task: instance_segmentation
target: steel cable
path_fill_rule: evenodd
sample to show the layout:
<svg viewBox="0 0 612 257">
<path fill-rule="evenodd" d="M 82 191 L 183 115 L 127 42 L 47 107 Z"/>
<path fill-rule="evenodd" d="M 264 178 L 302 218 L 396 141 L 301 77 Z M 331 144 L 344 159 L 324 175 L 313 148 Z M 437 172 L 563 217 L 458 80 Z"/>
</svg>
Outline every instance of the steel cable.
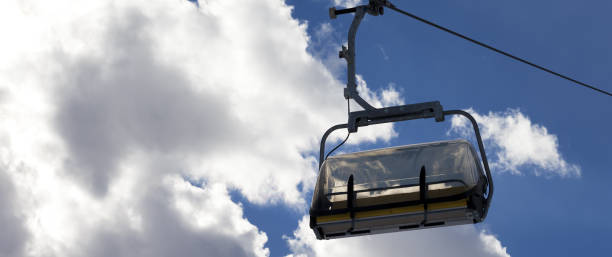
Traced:
<svg viewBox="0 0 612 257">
<path fill-rule="evenodd" d="M 387 7 L 395 11 L 414 19 L 434 27 L 458 37 L 493 51 L 513 59 L 531 66 L 554 75 L 570 81 L 582 86 L 586 87 L 609 96 L 612 96 L 612 93 L 606 91 L 595 87 L 562 74 L 558 73 L 547 68 L 541 66 L 498 49 L 478 41 L 454 31 L 447 28 L 439 25 L 410 13 L 402 10 L 389 3 Z"/>
</svg>

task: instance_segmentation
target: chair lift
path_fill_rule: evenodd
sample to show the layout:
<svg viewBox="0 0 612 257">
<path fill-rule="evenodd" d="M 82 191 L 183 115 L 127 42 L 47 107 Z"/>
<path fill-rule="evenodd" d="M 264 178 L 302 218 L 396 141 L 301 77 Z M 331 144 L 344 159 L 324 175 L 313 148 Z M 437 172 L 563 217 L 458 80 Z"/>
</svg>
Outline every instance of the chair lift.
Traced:
<svg viewBox="0 0 612 257">
<path fill-rule="evenodd" d="M 314 192 L 310 212 L 310 226 L 318 239 L 330 239 L 371 234 L 401 231 L 481 222 L 486 218 L 493 194 L 493 182 L 478 126 L 474 118 L 467 112 L 460 110 L 444 110 L 441 104 L 436 101 L 381 108 L 375 108 L 360 97 L 356 89 L 355 66 L 355 37 L 358 26 L 366 13 L 376 16 L 383 14 L 383 6 L 392 7 L 391 2 L 384 0 L 370 0 L 369 4 L 341 10 L 330 8 L 330 18 L 334 19 L 338 14 L 355 13 L 348 35 L 348 49 L 344 45 L 338 56 L 347 60 L 348 83 L 344 91 L 345 99 L 353 99 L 365 110 L 349 112 L 348 123 L 333 126 L 324 133 L 320 144 L 319 173 Z M 473 146 L 467 140 L 455 140 L 395 147 L 338 155 L 328 158 L 324 155 L 326 139 L 333 131 L 346 128 L 350 134 L 357 132 L 358 128 L 370 125 L 418 119 L 434 118 L 436 122 L 443 122 L 446 115 L 462 115 L 470 120 L 475 133 L 484 170 Z"/>
</svg>

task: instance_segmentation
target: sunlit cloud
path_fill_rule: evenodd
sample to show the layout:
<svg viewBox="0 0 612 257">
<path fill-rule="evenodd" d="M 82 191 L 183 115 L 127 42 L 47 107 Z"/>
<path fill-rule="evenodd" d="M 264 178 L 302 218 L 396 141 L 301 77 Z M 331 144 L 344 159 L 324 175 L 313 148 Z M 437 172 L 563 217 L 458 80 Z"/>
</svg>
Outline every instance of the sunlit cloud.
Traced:
<svg viewBox="0 0 612 257">
<path fill-rule="evenodd" d="M 524 174 L 524 170 L 532 166 L 535 174 L 544 176 L 557 175 L 563 177 L 581 177 L 581 169 L 578 165 L 569 163 L 563 158 L 559 148 L 558 136 L 550 133 L 546 127 L 538 124 L 533 124 L 531 120 L 517 109 L 510 109 L 504 112 L 490 112 L 486 115 L 480 114 L 472 109 L 466 110 L 471 113 L 479 124 L 487 152 L 491 157 L 491 169 L 501 172 L 505 171 L 515 174 Z M 452 126 L 449 133 L 455 133 L 466 137 L 474 134 L 471 125 L 466 118 L 454 116 L 452 120 Z"/>
<path fill-rule="evenodd" d="M 3 32 L 0 65 L 0 142 L 0 206 L 9 211 L 0 213 L 0 221 L 12 237 L 0 237 L 0 253 L 12 256 L 185 256 L 206 253 L 212 256 L 266 256 L 270 251 L 264 246 L 268 236 L 246 219 L 241 206 L 229 197 L 229 191 L 238 191 L 249 201 L 262 205 L 277 203 L 299 210 L 305 208 L 306 196 L 315 179 L 316 161 L 313 153 L 323 132 L 329 125 L 346 121 L 345 103 L 342 94 L 343 86 L 322 63 L 307 51 L 309 40 L 306 23 L 292 18 L 292 8 L 281 1 L 201 1 L 199 7 L 186 1 L 33 1 L 4 1 L 0 3 L 0 28 Z M 385 130 L 363 131 L 369 141 L 387 140 L 394 129 L 390 126 Z M 371 100 L 389 104 L 400 97 L 387 91 L 371 93 Z M 193 186 L 186 180 L 203 181 L 201 186 Z M 332 135 L 330 142 L 339 141 L 342 135 Z"/>
<path fill-rule="evenodd" d="M 306 215 L 300 222 L 292 236 L 284 236 L 292 251 L 292 256 L 378 256 L 398 256 L 402 255 L 417 256 L 488 256 L 510 257 L 506 249 L 496 237 L 484 231 L 480 231 L 473 226 L 468 225 L 402 232 L 327 240 L 317 240 L 309 225 L 309 219 Z"/>
</svg>

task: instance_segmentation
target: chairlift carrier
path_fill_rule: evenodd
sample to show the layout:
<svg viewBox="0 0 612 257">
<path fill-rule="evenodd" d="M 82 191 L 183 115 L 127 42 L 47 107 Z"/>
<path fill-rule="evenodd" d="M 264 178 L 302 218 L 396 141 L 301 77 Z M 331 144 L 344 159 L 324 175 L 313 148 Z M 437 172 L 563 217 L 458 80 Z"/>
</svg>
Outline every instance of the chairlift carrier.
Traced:
<svg viewBox="0 0 612 257">
<path fill-rule="evenodd" d="M 348 123 L 333 126 L 324 133 L 320 144 L 319 167 L 319 174 L 313 195 L 310 211 L 310 226 L 318 239 L 329 239 L 362 235 L 482 222 L 486 218 L 493 194 L 494 187 L 486 155 L 477 123 L 469 113 L 461 110 L 444 110 L 441 104 L 437 101 L 380 108 L 373 107 L 360 97 L 356 89 L 355 64 L 355 36 L 359 25 L 366 13 L 376 16 L 383 14 L 383 7 L 392 7 L 391 2 L 384 0 L 370 0 L 369 4 L 341 10 L 330 8 L 330 18 L 334 19 L 338 14 L 355 13 L 348 35 L 348 48 L 343 45 L 338 57 L 347 60 L 347 87 L 344 91 L 344 95 L 347 100 L 352 99 L 365 110 L 349 112 Z M 325 159 L 325 145 L 327 137 L 334 131 L 340 129 L 347 129 L 349 133 L 356 133 L 358 128 L 370 125 L 418 119 L 434 118 L 436 122 L 444 121 L 446 115 L 461 115 L 469 119 L 474 130 L 484 170 L 473 146 L 465 140 L 455 140 L 404 146 L 338 155 Z"/>
</svg>

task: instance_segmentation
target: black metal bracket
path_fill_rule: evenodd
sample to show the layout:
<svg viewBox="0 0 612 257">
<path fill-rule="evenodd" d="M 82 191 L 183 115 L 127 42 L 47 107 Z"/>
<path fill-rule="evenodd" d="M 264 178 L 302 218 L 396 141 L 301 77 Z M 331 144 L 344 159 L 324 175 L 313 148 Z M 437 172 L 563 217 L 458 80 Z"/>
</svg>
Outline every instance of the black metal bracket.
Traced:
<svg viewBox="0 0 612 257">
<path fill-rule="evenodd" d="M 354 209 L 355 201 L 354 182 L 354 178 L 353 174 L 351 174 L 348 179 L 347 184 L 347 209 L 349 210 L 351 222 L 351 226 L 347 232 L 351 232 L 354 230 L 355 224 L 355 214 Z"/>
<path fill-rule="evenodd" d="M 438 122 L 444 121 L 443 108 L 441 104 L 437 101 L 431 101 L 433 102 L 428 102 L 381 108 L 373 110 L 367 110 L 351 112 L 349 113 L 348 124 L 348 129 L 350 133 L 357 132 L 359 126 L 361 127 L 375 124 L 416 119 L 433 118 Z"/>
<path fill-rule="evenodd" d="M 385 0 L 370 0 L 368 5 L 364 5 L 356 7 L 338 10 L 334 7 L 329 8 L 329 13 L 330 19 L 335 19 L 339 15 L 345 14 L 352 13 L 356 12 L 358 8 L 363 7 L 367 13 L 376 16 L 384 14 L 384 7 L 390 7 L 393 5 L 389 1 Z"/>
<path fill-rule="evenodd" d="M 419 175 L 419 193 L 420 197 L 419 198 L 423 205 L 424 209 L 424 218 L 421 225 L 425 225 L 427 221 L 428 209 L 428 201 L 427 199 L 428 185 L 426 181 L 426 171 L 425 166 L 422 166 Z"/>
</svg>

